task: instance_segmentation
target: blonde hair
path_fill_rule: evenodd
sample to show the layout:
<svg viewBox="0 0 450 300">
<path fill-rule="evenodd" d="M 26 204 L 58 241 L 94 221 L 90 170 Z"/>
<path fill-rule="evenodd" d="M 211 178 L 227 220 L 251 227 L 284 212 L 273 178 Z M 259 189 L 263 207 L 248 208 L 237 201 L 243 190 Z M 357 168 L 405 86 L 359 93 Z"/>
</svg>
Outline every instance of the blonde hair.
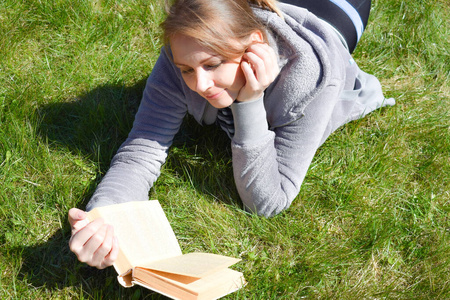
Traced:
<svg viewBox="0 0 450 300">
<path fill-rule="evenodd" d="M 275 12 L 282 18 L 283 18 L 281 11 L 278 8 L 276 4 L 277 4 L 277 1 L 275 0 L 248 0 L 249 3 L 255 5 L 269 10 Z"/>
<path fill-rule="evenodd" d="M 174 0 L 167 11 L 167 19 L 161 24 L 163 31 L 165 44 L 170 46 L 170 39 L 174 36 L 179 34 L 196 39 L 201 45 L 226 58 L 233 58 L 242 55 L 252 42 L 249 38 L 256 31 L 260 31 L 265 42 L 267 42 L 265 26 L 255 17 L 250 5 L 255 5 L 268 10 L 276 12 L 281 16 L 280 12 L 276 6 L 276 0 Z"/>
</svg>

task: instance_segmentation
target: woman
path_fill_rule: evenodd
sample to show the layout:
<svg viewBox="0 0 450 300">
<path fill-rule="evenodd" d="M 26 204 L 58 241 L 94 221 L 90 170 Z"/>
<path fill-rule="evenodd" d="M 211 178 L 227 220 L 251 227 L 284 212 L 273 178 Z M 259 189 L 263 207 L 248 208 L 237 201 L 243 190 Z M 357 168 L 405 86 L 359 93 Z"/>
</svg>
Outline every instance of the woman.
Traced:
<svg viewBox="0 0 450 300">
<path fill-rule="evenodd" d="M 246 209 L 264 216 L 272 216 L 288 208 L 297 195 L 308 168 L 317 149 L 333 131 L 345 123 L 359 118 L 379 107 L 394 104 L 393 100 L 384 98 L 379 81 L 373 76 L 362 72 L 351 57 L 350 53 L 356 44 L 360 33 L 352 40 L 352 35 L 345 31 L 349 19 L 355 32 L 363 32 L 356 26 L 367 23 L 368 11 L 357 13 L 365 5 L 354 6 L 343 0 L 332 0 L 336 10 L 349 16 L 345 27 L 327 20 L 327 15 L 334 16 L 338 13 L 324 13 L 320 18 L 295 4 L 304 2 L 291 0 L 289 4 L 261 0 L 249 1 L 244 0 L 177 0 L 171 7 L 164 25 L 165 46 L 147 82 L 142 101 L 129 137 L 122 145 L 113 159 L 111 166 L 87 206 L 87 210 L 99 206 L 137 200 L 148 201 L 148 191 L 158 176 L 174 136 L 178 130 L 186 113 L 191 113 L 200 124 L 210 124 L 217 122 L 228 134 L 231 139 L 234 177 L 239 194 Z M 88 224 L 83 211 L 73 208 L 69 212 L 69 220 L 73 230 L 70 247 L 80 260 L 98 268 L 103 268 L 112 264 L 117 256 L 118 246 L 111 227 L 98 220 Z"/>
</svg>

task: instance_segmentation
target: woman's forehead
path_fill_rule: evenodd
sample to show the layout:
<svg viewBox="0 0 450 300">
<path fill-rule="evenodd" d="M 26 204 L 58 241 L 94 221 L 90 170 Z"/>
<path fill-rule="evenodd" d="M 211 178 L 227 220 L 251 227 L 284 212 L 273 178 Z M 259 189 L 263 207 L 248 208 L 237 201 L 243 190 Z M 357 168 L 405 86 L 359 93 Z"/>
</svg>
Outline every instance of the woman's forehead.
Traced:
<svg viewBox="0 0 450 300">
<path fill-rule="evenodd" d="M 219 57 L 219 55 L 206 47 L 200 44 L 195 38 L 189 37 L 182 35 L 174 35 L 170 40 L 170 44 L 172 52 L 174 63 L 177 65 L 183 65 L 195 63 L 202 63 L 212 58 Z"/>
</svg>

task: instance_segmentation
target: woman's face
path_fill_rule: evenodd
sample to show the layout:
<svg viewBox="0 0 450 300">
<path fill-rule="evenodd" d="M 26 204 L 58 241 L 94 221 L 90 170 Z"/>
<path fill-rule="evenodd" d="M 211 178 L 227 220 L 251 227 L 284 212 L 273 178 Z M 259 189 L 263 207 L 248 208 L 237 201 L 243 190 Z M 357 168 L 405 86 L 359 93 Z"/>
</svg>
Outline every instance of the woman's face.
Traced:
<svg viewBox="0 0 450 300">
<path fill-rule="evenodd" d="M 230 106 L 235 100 L 246 81 L 240 65 L 242 57 L 237 57 L 234 59 L 229 59 L 222 57 L 201 45 L 195 39 L 182 35 L 175 35 L 170 41 L 174 64 L 180 69 L 183 78 L 188 87 L 204 98 L 213 106 L 217 108 L 222 108 Z"/>
</svg>

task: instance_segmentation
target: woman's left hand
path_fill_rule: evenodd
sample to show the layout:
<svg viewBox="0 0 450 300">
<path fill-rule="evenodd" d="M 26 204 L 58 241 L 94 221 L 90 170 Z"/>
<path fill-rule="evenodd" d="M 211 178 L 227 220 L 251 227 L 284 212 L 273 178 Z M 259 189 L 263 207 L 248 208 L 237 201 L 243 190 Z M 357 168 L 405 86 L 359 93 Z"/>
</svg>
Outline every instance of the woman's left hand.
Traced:
<svg viewBox="0 0 450 300">
<path fill-rule="evenodd" d="M 242 102 L 248 101 L 260 98 L 267 87 L 273 82 L 280 72 L 276 53 L 268 44 L 264 43 L 252 44 L 243 56 L 241 64 L 241 68 L 246 79 L 246 83 L 242 88 L 239 93 L 236 100 Z"/>
</svg>

